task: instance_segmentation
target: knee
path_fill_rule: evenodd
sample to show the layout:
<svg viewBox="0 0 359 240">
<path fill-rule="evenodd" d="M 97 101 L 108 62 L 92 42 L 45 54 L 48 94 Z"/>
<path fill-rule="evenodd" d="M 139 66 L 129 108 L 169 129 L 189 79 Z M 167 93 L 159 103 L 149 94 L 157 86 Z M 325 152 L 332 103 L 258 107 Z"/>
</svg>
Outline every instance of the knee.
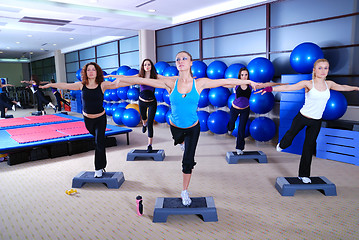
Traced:
<svg viewBox="0 0 359 240">
<path fill-rule="evenodd" d="M 186 163 L 182 164 L 182 172 L 186 174 L 191 174 L 192 172 L 192 170 L 196 164 L 196 162 L 192 162 L 194 163 Z"/>
</svg>

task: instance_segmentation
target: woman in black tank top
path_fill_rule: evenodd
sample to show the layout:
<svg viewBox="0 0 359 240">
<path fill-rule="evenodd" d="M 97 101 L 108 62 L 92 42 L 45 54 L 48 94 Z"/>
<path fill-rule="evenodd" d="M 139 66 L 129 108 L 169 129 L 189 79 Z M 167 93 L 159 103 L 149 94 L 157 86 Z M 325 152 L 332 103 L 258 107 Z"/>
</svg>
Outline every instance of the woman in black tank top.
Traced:
<svg viewBox="0 0 359 240">
<path fill-rule="evenodd" d="M 101 177 L 104 171 L 107 163 L 105 148 L 105 132 L 107 121 L 105 111 L 103 107 L 103 100 L 104 92 L 108 89 L 115 89 L 124 86 L 126 86 L 118 81 L 112 82 L 104 80 L 103 72 L 100 66 L 94 62 L 90 62 L 84 66 L 81 72 L 82 82 L 70 83 L 50 83 L 40 87 L 43 88 L 47 88 L 52 87 L 61 89 L 76 90 L 82 90 L 82 99 L 84 120 L 87 130 L 95 137 L 95 172 L 94 177 Z"/>
</svg>

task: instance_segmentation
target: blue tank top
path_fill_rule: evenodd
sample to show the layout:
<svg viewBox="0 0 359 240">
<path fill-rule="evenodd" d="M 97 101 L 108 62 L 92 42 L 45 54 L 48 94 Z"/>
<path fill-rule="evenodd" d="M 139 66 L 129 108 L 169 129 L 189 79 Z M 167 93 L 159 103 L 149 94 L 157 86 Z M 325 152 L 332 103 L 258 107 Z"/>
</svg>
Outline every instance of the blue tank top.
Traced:
<svg viewBox="0 0 359 240">
<path fill-rule="evenodd" d="M 97 88 L 91 89 L 87 88 L 86 85 L 83 85 L 82 92 L 82 97 L 83 111 L 88 114 L 96 114 L 100 113 L 104 111 L 103 105 L 104 95 L 101 88 L 101 84 L 98 84 Z"/>
<path fill-rule="evenodd" d="M 199 99 L 200 95 L 199 95 L 195 86 L 195 81 L 193 78 L 193 83 L 191 91 L 187 94 L 183 94 L 178 92 L 177 87 L 178 79 L 177 79 L 173 90 L 169 97 L 171 105 L 171 112 L 170 119 L 173 124 L 177 127 L 182 128 L 186 128 L 190 127 L 198 121 L 197 111 Z"/>
</svg>

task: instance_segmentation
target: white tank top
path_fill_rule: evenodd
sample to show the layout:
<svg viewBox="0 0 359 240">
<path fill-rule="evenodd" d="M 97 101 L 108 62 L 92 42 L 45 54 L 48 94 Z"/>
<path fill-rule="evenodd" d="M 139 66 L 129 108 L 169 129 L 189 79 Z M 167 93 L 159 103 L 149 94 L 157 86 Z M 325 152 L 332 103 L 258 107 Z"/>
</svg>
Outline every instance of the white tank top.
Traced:
<svg viewBox="0 0 359 240">
<path fill-rule="evenodd" d="M 330 92 L 326 82 L 325 81 L 326 88 L 327 89 L 323 91 L 319 91 L 315 88 L 314 84 L 314 80 L 312 80 L 312 85 L 313 85 L 311 90 L 305 93 L 305 102 L 303 106 L 300 111 L 301 114 L 307 117 L 314 119 L 321 119 L 326 106 L 327 102 L 330 97 Z"/>
</svg>

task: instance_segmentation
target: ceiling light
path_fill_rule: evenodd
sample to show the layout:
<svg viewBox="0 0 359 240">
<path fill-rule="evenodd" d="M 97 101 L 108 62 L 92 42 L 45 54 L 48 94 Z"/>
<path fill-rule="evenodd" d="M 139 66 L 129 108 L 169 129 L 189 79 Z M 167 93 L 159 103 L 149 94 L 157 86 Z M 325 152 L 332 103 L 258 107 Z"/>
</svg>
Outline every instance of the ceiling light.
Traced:
<svg viewBox="0 0 359 240">
<path fill-rule="evenodd" d="M 34 52 L 30 52 L 31 56 L 33 53 Z"/>
<path fill-rule="evenodd" d="M 72 37 L 68 38 L 71 40 L 74 40 L 74 38 Z"/>
<path fill-rule="evenodd" d="M 33 36 L 29 34 L 28 36 L 27 34 L 27 37 L 31 37 Z"/>
<path fill-rule="evenodd" d="M 5 47 L 8 49 L 10 49 L 10 47 Z"/>
<path fill-rule="evenodd" d="M 4 52 L 0 51 L 0 54 Z"/>
<path fill-rule="evenodd" d="M 54 43 L 53 46 L 54 46 L 58 45 Z"/>
<path fill-rule="evenodd" d="M 16 42 L 16 44 L 20 44 L 20 42 Z"/>
<path fill-rule="evenodd" d="M 44 49 L 43 48 L 39 49 L 43 51 Z"/>
<path fill-rule="evenodd" d="M 154 9 L 149 9 L 148 12 L 149 12 L 153 13 L 157 11 Z"/>
</svg>

